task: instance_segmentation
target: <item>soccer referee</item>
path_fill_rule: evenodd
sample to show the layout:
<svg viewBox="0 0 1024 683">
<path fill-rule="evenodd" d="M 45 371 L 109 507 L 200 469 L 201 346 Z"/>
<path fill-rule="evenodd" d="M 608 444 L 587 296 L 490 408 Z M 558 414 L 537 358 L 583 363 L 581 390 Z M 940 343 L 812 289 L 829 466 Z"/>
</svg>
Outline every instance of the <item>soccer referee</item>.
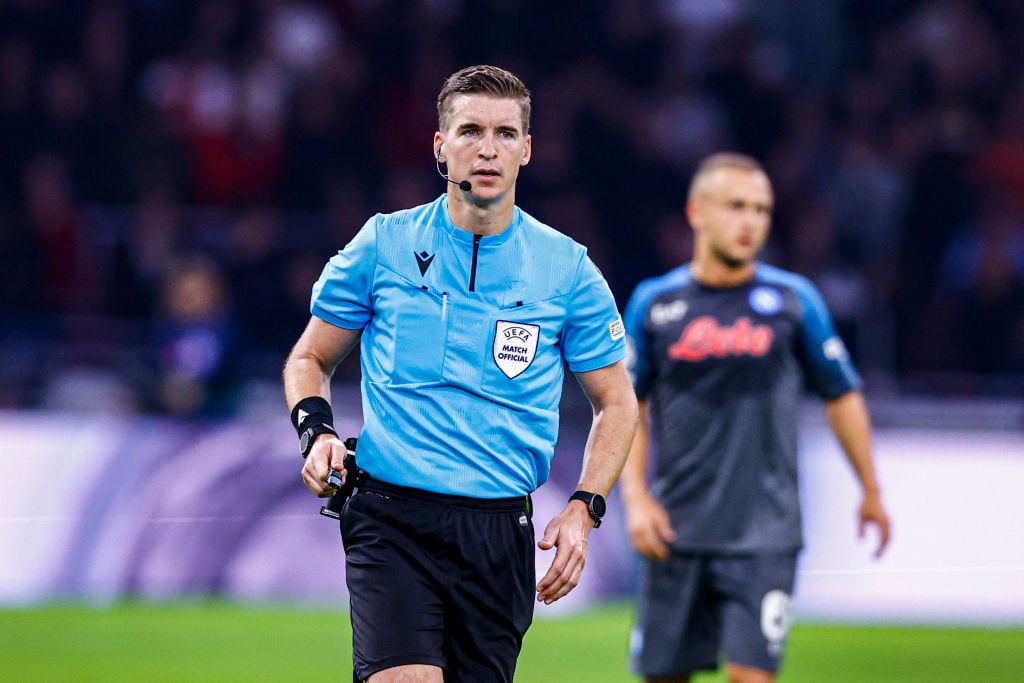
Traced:
<svg viewBox="0 0 1024 683">
<path fill-rule="evenodd" d="M 288 358 L 284 371 L 285 394 L 305 458 L 301 476 L 311 492 L 324 497 L 335 490 L 325 483 L 329 469 L 342 471 L 345 448 L 334 431 L 329 385 L 334 369 L 359 342 L 363 424 L 355 457 L 366 476 L 342 512 L 341 527 L 351 608 L 355 678 L 376 681 L 511 681 L 536 600 L 550 605 L 576 587 L 586 560 L 589 531 L 600 524 L 606 497 L 623 467 L 637 419 L 637 402 L 624 366 L 625 332 L 608 286 L 583 247 L 515 206 L 516 177 L 531 158 L 530 93 L 516 75 L 492 66 L 472 66 L 449 76 L 437 97 L 439 129 L 433 136 L 433 153 L 438 170 L 446 164 L 446 192 L 426 205 L 370 218 L 348 245 L 330 260 L 313 288 L 310 322 Z M 593 420 L 577 488 L 562 512 L 549 522 L 537 547 L 556 550 L 548 572 L 536 582 L 530 494 L 547 479 L 557 437 L 564 364 L 573 372 L 593 406 Z"/>
</svg>

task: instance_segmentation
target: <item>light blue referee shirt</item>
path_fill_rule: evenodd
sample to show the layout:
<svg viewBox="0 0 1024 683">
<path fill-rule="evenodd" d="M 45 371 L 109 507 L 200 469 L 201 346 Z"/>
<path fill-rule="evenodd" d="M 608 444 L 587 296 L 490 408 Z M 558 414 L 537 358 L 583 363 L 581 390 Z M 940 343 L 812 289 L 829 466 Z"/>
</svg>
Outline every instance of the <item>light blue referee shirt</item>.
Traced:
<svg viewBox="0 0 1024 683">
<path fill-rule="evenodd" d="M 364 422 L 358 445 L 359 466 L 380 480 L 429 491 L 482 498 L 510 497 L 530 493 L 547 480 L 558 432 L 558 409 L 563 381 L 563 362 L 574 372 L 586 372 L 611 365 L 625 357 L 625 332 L 609 287 L 581 245 L 515 207 L 511 225 L 498 235 L 477 236 L 458 228 L 450 221 L 445 194 L 429 204 L 369 219 L 349 244 L 329 261 L 312 291 L 311 314 L 338 327 L 363 330 L 360 349 Z"/>
</svg>

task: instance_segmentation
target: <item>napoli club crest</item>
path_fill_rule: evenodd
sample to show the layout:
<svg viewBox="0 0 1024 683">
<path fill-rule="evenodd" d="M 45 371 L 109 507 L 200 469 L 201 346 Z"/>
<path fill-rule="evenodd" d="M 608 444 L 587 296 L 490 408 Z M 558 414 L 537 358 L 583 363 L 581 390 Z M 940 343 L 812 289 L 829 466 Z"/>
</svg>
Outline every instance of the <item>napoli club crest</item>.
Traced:
<svg viewBox="0 0 1024 683">
<path fill-rule="evenodd" d="M 508 378 L 512 379 L 518 376 L 531 365 L 535 356 L 539 337 L 539 326 L 517 322 L 502 321 L 498 320 L 493 345 L 493 356 L 497 365 Z"/>
</svg>

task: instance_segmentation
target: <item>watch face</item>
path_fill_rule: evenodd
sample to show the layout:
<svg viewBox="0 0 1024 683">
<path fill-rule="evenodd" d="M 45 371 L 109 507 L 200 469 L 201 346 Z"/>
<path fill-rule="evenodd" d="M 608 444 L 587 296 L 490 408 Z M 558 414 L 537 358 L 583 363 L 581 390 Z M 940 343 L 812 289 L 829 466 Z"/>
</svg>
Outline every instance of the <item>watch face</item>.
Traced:
<svg viewBox="0 0 1024 683">
<path fill-rule="evenodd" d="M 306 430 L 300 437 L 300 450 L 303 455 L 308 454 L 308 451 L 311 444 L 311 436 L 310 430 Z"/>
<path fill-rule="evenodd" d="M 603 496 L 599 494 L 595 494 L 591 502 L 591 507 L 594 513 L 598 518 L 603 517 L 606 511 L 606 502 Z"/>
</svg>

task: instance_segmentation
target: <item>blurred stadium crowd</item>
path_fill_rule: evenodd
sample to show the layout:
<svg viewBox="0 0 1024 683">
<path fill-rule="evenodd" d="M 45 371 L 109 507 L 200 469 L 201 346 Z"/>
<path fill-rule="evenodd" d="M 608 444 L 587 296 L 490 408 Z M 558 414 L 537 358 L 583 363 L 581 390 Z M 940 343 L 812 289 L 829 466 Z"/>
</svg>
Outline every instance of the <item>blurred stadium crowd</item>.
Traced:
<svg viewBox="0 0 1024 683">
<path fill-rule="evenodd" d="M 724 147 L 752 153 L 765 162 L 776 186 L 777 212 L 768 261 L 806 274 L 822 289 L 872 392 L 970 396 L 1021 395 L 1024 376 L 1024 5 L 1012 0 L 764 0 L 592 0 L 572 2 L 497 0 L 209 0 L 197 3 L 168 0 L 0 0 L 0 407 L 80 407 L 209 416 L 237 413 L 266 386 L 280 408 L 277 380 L 283 358 L 308 319 L 308 292 L 322 265 L 373 213 L 424 203 L 445 190 L 431 158 L 435 98 L 444 76 L 470 63 L 495 63 L 520 73 L 534 94 L 534 160 L 520 177 L 519 205 L 587 245 L 623 305 L 636 282 L 685 261 L 691 244 L 682 209 L 690 173 L 701 156 Z M 345 364 L 339 375 L 357 377 L 357 364 Z"/>
</svg>

